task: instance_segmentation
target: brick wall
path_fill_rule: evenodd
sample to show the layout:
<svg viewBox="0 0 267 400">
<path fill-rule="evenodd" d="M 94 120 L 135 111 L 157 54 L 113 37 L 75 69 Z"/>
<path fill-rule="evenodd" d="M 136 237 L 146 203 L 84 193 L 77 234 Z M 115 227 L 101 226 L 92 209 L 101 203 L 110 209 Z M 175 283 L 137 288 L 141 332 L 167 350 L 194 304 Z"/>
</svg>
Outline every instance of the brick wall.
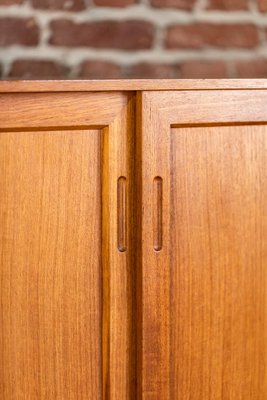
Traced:
<svg viewBox="0 0 267 400">
<path fill-rule="evenodd" d="M 89 79 L 108 78 L 180 78 L 267 77 L 267 0 L 37 0 L 0 0 L 0 72 L 2 78 L 85 78 Z"/>
</svg>

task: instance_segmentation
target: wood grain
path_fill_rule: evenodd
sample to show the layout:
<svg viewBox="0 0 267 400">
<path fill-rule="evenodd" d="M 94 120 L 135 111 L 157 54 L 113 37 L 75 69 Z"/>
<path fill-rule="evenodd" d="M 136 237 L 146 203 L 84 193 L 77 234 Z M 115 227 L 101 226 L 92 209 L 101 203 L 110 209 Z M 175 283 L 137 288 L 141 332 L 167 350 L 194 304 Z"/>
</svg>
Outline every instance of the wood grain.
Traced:
<svg viewBox="0 0 267 400">
<path fill-rule="evenodd" d="M 193 91 L 169 92 L 168 95 L 163 92 L 147 92 L 152 109 L 157 109 L 155 124 L 167 124 L 174 126 L 198 124 L 212 124 L 217 125 L 242 123 L 240 124 L 267 122 L 267 110 L 265 106 L 267 99 L 267 91 L 245 90 L 240 91 L 232 90 L 223 91 L 217 90 L 211 91 Z M 143 93 L 144 97 L 146 97 L 146 92 Z"/>
<path fill-rule="evenodd" d="M 158 107 L 154 107 L 152 100 L 157 96 L 157 92 L 143 92 L 138 95 L 138 123 L 139 131 L 137 137 L 138 161 L 142 167 L 139 179 L 141 183 L 140 207 L 138 214 L 140 242 L 141 248 L 138 253 L 139 275 L 138 280 L 139 284 L 138 291 L 138 311 L 139 315 L 138 322 L 138 391 L 140 399 L 170 399 L 169 387 L 170 369 L 170 334 L 170 299 L 169 295 L 170 281 L 170 251 L 171 244 L 169 238 L 170 216 L 170 203 L 169 199 L 170 189 L 170 127 L 158 112 Z M 161 221 L 163 246 L 160 251 L 155 251 L 153 240 L 153 208 L 154 204 L 153 193 L 154 180 L 158 177 L 162 180 L 162 190 L 161 197 L 163 213 Z"/>
<path fill-rule="evenodd" d="M 142 284 L 140 306 L 142 310 L 139 339 L 138 392 L 141 399 L 230 400 L 264 400 L 267 395 L 267 376 L 266 372 L 267 352 L 267 311 L 267 278 L 265 268 L 267 264 L 267 127 L 259 123 L 266 121 L 264 92 L 254 92 L 252 98 L 250 92 L 213 92 L 198 93 L 144 93 L 139 95 L 139 106 L 142 110 L 141 123 L 142 190 L 141 240 L 142 250 L 140 255 Z M 160 252 L 155 252 L 150 239 L 153 235 L 153 205 L 151 201 L 152 183 L 156 176 L 161 176 L 163 183 L 163 246 Z"/>
<path fill-rule="evenodd" d="M 0 135 L 1 195 L 0 209 L 1 243 L 1 364 L 0 391 L 2 399 L 101 399 L 101 230 L 101 211 L 99 204 L 101 199 L 100 176 L 100 133 L 96 131 L 82 132 L 66 132 L 10 133 Z"/>
<path fill-rule="evenodd" d="M 78 128 L 91 126 L 92 127 L 101 127 L 108 126 L 119 114 L 125 106 L 125 99 L 128 97 L 113 93 L 51 93 L 29 94 L 19 93 L 15 95 L 9 94 L 4 94 L 0 95 L 0 117 L 1 125 L 0 129 L 18 129 L 22 128 L 33 129 L 37 126 L 44 129 L 64 127 Z"/>
<path fill-rule="evenodd" d="M 127 79 L 117 79 L 115 80 L 46 80 L 36 81 L 32 80 L 6 81 L 2 80 L 0 83 L 0 92 L 4 93 L 32 92 L 85 92 L 128 91 L 146 91 L 150 90 L 154 91 L 179 90 L 212 90 L 219 89 L 223 90 L 232 89 L 242 90 L 253 89 L 257 89 L 261 90 L 267 88 L 267 79 Z"/>
<path fill-rule="evenodd" d="M 135 239 L 134 190 L 135 162 L 134 157 L 135 139 L 135 124 L 134 120 L 135 112 L 135 98 L 130 96 L 126 105 L 121 112 L 103 132 L 102 200 L 102 245 L 103 267 L 103 297 L 104 301 L 103 314 L 103 398 L 112 400 L 123 399 L 135 399 L 136 387 L 136 359 L 135 288 Z M 119 220 L 118 209 L 118 200 L 117 182 L 122 175 L 128 183 L 126 187 L 126 196 L 128 200 L 126 206 L 126 219 L 127 223 L 125 235 L 127 247 L 122 253 L 118 248 L 118 224 Z"/>
<path fill-rule="evenodd" d="M 267 263 L 267 104 L 266 80 L 123 81 L 0 82 L 0 276 L 0 397 L 6 400 L 61 399 L 126 400 L 265 400 L 267 396 L 267 279 L 265 270 Z"/>
<path fill-rule="evenodd" d="M 172 131 L 172 181 L 173 185 L 172 200 L 172 220 L 171 307 L 173 314 L 171 330 L 172 367 L 171 376 L 173 399 L 186 398 L 190 392 L 191 399 L 265 399 L 267 394 L 267 383 L 265 366 L 267 359 L 267 319 L 266 306 L 267 276 L 266 272 L 267 226 L 267 126 L 215 127 L 176 129 Z"/>
<path fill-rule="evenodd" d="M 129 93 L 75 93 L 71 95 L 60 93 L 3 95 L 0 116 L 1 131 L 0 136 L 0 184 L 1 298 L 0 314 L 1 318 L 0 352 L 1 356 L 0 397 L 6 400 L 30 399 L 135 399 L 135 365 L 134 252 L 135 244 L 133 238 L 134 224 L 133 203 L 134 149 L 134 126 L 135 104 L 134 97 Z M 125 231 L 127 247 L 123 253 L 118 251 L 117 181 L 121 175 L 126 178 L 126 222 Z"/>
</svg>

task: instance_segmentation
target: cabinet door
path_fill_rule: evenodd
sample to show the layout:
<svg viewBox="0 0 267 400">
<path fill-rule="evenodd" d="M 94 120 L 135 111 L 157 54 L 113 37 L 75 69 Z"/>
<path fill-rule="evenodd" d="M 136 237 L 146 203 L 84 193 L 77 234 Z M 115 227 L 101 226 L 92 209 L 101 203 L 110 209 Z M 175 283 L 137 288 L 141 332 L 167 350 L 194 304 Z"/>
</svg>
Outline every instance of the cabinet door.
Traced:
<svg viewBox="0 0 267 400">
<path fill-rule="evenodd" d="M 26 94 L 0 95 L 0 270 L 0 325 L 0 397 L 4 400 L 64 400 L 76 400 L 127 399 L 134 398 L 134 357 L 131 266 L 133 255 L 131 235 L 132 217 L 132 177 L 133 173 L 132 156 L 134 99 L 131 94 L 109 93 L 45 93 L 41 94 Z"/>
<path fill-rule="evenodd" d="M 164 92 L 144 92 L 139 98 L 140 122 L 142 137 L 139 144 L 142 164 L 142 214 L 140 209 L 141 238 L 140 267 L 139 279 L 143 281 L 140 293 L 140 308 L 142 312 L 139 323 L 140 334 L 139 345 L 139 399 L 183 400 L 263 400 L 267 398 L 267 127 L 267 92 L 263 90 L 215 91 Z"/>
</svg>

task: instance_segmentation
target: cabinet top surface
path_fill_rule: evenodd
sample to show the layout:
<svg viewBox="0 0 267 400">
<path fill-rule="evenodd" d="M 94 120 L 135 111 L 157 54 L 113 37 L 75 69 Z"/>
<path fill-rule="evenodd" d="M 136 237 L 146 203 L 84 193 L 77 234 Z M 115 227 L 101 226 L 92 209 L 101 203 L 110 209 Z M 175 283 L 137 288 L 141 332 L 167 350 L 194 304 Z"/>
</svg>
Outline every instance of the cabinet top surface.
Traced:
<svg viewBox="0 0 267 400">
<path fill-rule="evenodd" d="M 0 81 L 0 93 L 25 92 L 64 92 L 87 91 L 139 91 L 178 90 L 197 90 L 244 89 L 267 89 L 267 79 L 186 79 L 164 79 L 160 80 L 150 79 L 134 79 L 130 80 L 44 80 L 36 81 L 32 80 L 28 81 L 24 80 L 14 81 L 16 80 Z"/>
</svg>

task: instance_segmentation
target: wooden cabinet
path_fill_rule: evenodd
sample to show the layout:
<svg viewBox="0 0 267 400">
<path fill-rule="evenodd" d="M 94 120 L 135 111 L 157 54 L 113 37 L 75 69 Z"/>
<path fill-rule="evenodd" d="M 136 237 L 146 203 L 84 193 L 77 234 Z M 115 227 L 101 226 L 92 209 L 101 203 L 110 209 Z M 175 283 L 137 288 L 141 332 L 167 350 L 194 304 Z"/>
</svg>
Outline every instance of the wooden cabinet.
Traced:
<svg viewBox="0 0 267 400">
<path fill-rule="evenodd" d="M 267 394 L 267 81 L 169 81 L 38 82 L 0 82 L 0 347 L 0 399 L 8 400 L 266 400 Z"/>
</svg>

